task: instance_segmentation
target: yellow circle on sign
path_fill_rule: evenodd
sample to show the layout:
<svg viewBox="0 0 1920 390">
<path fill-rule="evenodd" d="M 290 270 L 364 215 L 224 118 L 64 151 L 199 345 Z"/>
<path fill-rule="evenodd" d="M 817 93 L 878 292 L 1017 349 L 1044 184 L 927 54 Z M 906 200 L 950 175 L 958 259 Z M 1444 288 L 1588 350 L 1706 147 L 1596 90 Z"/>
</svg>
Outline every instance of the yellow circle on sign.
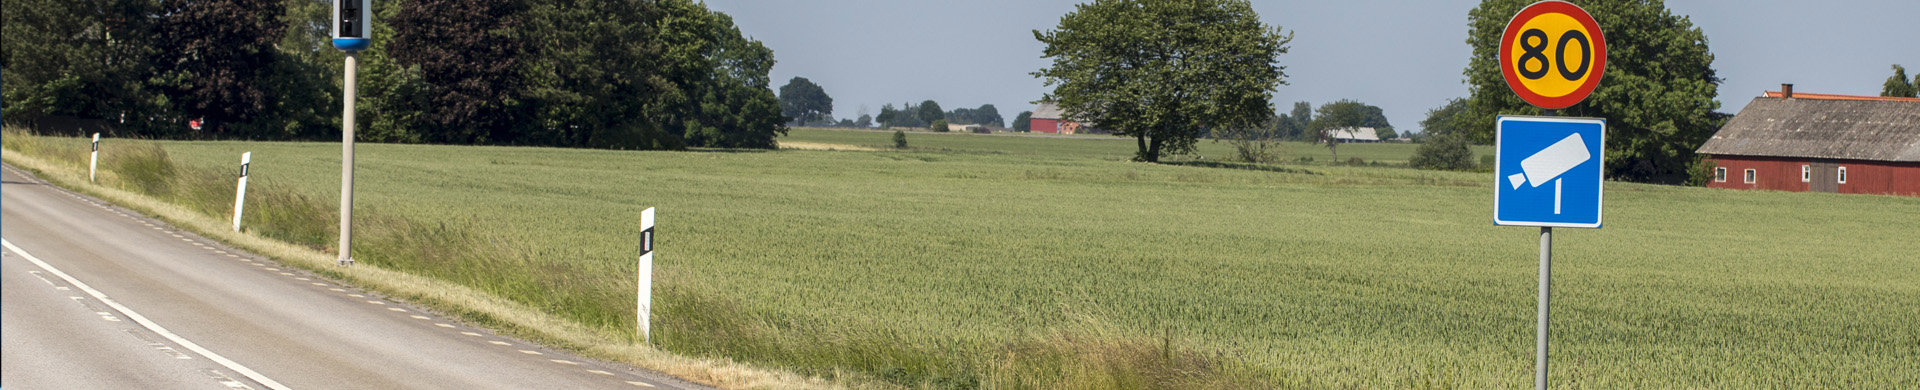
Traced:
<svg viewBox="0 0 1920 390">
<path fill-rule="evenodd" d="M 1521 84 L 1527 89 L 1544 97 L 1561 97 L 1576 92 L 1593 74 L 1593 33 L 1589 31 L 1578 21 L 1568 15 L 1557 13 L 1547 13 L 1529 20 L 1522 26 L 1523 36 L 1515 41 L 1511 47 L 1506 48 L 1511 54 L 1508 58 L 1519 59 L 1517 64 L 1508 64 L 1524 71 L 1537 70 L 1545 72 L 1541 78 L 1519 77 Z M 1538 30 L 1544 33 L 1544 39 L 1537 36 L 1530 38 L 1524 32 Z M 1587 39 L 1566 39 L 1567 33 L 1579 31 L 1579 36 Z M 1576 78 L 1568 79 L 1564 71 L 1578 72 Z M 1563 43 L 1568 47 L 1561 47 Z"/>
</svg>

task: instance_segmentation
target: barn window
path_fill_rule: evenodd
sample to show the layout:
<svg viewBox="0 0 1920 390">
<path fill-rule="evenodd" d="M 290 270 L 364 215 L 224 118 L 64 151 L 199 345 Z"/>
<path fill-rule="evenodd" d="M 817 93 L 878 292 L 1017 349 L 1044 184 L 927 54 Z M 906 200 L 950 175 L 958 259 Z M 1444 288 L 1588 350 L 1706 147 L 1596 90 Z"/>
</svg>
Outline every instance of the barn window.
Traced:
<svg viewBox="0 0 1920 390">
<path fill-rule="evenodd" d="M 1726 182 L 1727 172 L 1727 168 L 1723 167 L 1716 167 L 1714 173 L 1714 182 Z"/>
<path fill-rule="evenodd" d="M 1744 183 L 1749 184 L 1754 184 L 1757 180 L 1757 175 L 1755 169 L 1746 169 L 1744 172 Z"/>
<path fill-rule="evenodd" d="M 1842 166 L 1843 167 L 1838 167 L 1838 183 L 1845 184 L 1847 181 L 1847 171 L 1846 167 Z"/>
<path fill-rule="evenodd" d="M 1810 171 L 1811 173 L 1810 165 L 1802 165 L 1802 179 L 1801 177 L 1802 182 L 1810 182 Z"/>
</svg>

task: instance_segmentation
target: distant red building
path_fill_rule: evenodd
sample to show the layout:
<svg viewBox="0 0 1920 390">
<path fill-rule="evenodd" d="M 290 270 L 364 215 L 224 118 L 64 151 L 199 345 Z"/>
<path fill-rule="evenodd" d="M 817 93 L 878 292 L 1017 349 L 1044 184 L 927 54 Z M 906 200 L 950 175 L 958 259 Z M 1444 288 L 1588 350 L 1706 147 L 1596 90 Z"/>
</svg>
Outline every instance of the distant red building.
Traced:
<svg viewBox="0 0 1920 390">
<path fill-rule="evenodd" d="M 1920 99 L 1820 94 L 1795 94 L 1790 85 L 1755 99 L 1698 150 L 1717 164 L 1708 187 L 1717 188 L 1920 196 Z"/>
<path fill-rule="evenodd" d="M 1029 126 L 1031 132 L 1067 134 L 1079 134 L 1083 133 L 1096 134 L 1105 133 L 1105 131 L 1085 126 L 1080 123 L 1064 119 L 1064 112 L 1058 105 L 1051 102 L 1041 102 L 1031 114 Z"/>
</svg>

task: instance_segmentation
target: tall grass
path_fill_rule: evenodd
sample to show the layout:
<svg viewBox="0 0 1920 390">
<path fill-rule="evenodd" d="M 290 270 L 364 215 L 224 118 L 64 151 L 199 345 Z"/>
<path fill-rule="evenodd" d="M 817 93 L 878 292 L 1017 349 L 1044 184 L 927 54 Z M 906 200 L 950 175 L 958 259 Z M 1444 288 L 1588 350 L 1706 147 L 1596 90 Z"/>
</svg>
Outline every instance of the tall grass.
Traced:
<svg viewBox="0 0 1920 390">
<path fill-rule="evenodd" d="M 676 353 L 763 362 L 814 375 L 926 388 L 1508 388 L 1531 377 L 1534 235 L 1488 225 L 1488 175 L 1342 166 L 1229 164 L 1195 161 L 1172 165 L 1123 163 L 1082 139 L 916 135 L 915 150 L 860 152 L 677 153 L 363 144 L 358 200 L 389 218 L 357 239 L 356 258 L 480 289 L 631 340 L 636 216 L 642 207 L 661 207 L 654 342 Z M 1556 242 L 1556 382 L 1575 387 L 1891 387 L 1916 381 L 1920 315 L 1902 303 L 1920 301 L 1920 269 L 1910 216 L 1920 214 L 1920 199 L 1729 191 L 1609 183 L 1607 229 L 1569 231 Z M 256 175 L 328 205 L 337 200 L 337 144 L 162 142 L 170 160 L 181 167 L 222 167 L 242 150 L 254 150 Z M 809 142 L 859 145 L 866 141 L 818 139 Z"/>
</svg>

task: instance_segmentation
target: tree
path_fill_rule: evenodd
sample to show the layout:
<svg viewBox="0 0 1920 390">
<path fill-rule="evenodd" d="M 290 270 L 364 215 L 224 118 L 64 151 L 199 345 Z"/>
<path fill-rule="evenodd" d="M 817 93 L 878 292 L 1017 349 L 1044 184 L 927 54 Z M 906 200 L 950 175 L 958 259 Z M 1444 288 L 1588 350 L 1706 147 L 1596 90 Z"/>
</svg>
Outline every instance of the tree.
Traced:
<svg viewBox="0 0 1920 390">
<path fill-rule="evenodd" d="M 1337 152 L 1338 140 L 1335 133 L 1339 130 L 1362 127 L 1370 127 L 1377 130 L 1384 129 L 1391 131 L 1392 126 L 1388 122 L 1381 108 L 1347 99 L 1325 104 L 1315 110 L 1312 121 L 1307 128 L 1319 137 L 1318 141 L 1327 144 L 1335 162 L 1339 162 Z"/>
<path fill-rule="evenodd" d="M 1262 124 L 1258 126 L 1226 128 L 1215 131 L 1213 135 L 1217 141 L 1226 140 L 1234 149 L 1235 153 L 1234 158 L 1241 161 L 1251 163 L 1269 163 L 1277 160 L 1279 148 L 1278 144 L 1280 125 Z M 1287 120 L 1280 117 L 1274 117 L 1272 121 L 1277 122 Z"/>
<path fill-rule="evenodd" d="M 950 131 L 949 124 L 946 120 L 940 119 L 932 122 L 929 126 L 929 130 L 936 132 L 946 132 Z"/>
<path fill-rule="evenodd" d="M 908 103 L 903 103 L 903 108 L 896 108 L 890 103 L 883 106 L 879 115 L 873 118 L 884 128 L 899 127 L 921 127 L 926 125 L 926 122 L 921 121 L 918 117 L 918 106 Z"/>
<path fill-rule="evenodd" d="M 1670 13 L 1661 0 L 1592 0 L 1580 4 L 1598 20 L 1610 49 L 1603 81 L 1587 100 L 1557 112 L 1563 116 L 1607 118 L 1606 171 L 1615 178 L 1640 181 L 1681 182 L 1697 148 L 1723 123 L 1723 116 L 1715 115 L 1718 79 L 1705 34 L 1686 17 Z M 1505 114 L 1539 115 L 1545 112 L 1522 101 L 1506 85 L 1497 62 L 1497 49 L 1508 20 L 1534 0 L 1485 0 L 1469 14 L 1469 45 L 1474 49 L 1465 72 L 1471 92 L 1466 130 L 1472 143 L 1492 143 L 1495 116 Z"/>
<path fill-rule="evenodd" d="M 782 115 L 789 119 L 791 125 L 801 125 L 818 124 L 831 119 L 833 100 L 820 86 L 803 77 L 793 77 L 786 86 L 780 87 L 779 96 Z"/>
<path fill-rule="evenodd" d="M 1023 111 L 1017 115 L 1013 122 L 1012 127 L 1014 131 L 1023 132 L 1027 132 L 1031 131 L 1031 121 L 1032 111 Z"/>
<path fill-rule="evenodd" d="M 1100 0 L 1080 5 L 1063 17 L 1055 30 L 1033 33 L 1045 46 L 1044 57 L 1052 59 L 1052 65 L 1033 74 L 1053 89 L 1040 100 L 1058 102 L 1068 120 L 1095 124 L 1118 135 L 1136 139 L 1136 161 L 1158 162 L 1161 155 L 1190 153 L 1197 138 L 1213 129 L 1258 126 L 1272 115 L 1271 94 L 1283 81 L 1285 68 L 1277 65 L 1277 57 L 1286 52 L 1292 35 L 1262 22 L 1247 0 Z"/>
<path fill-rule="evenodd" d="M 978 124 L 998 128 L 1004 128 L 1004 120 L 992 104 L 986 104 L 976 108 L 959 108 L 946 114 L 946 118 L 955 123 L 966 124 Z"/>
<path fill-rule="evenodd" d="M 1920 77 L 1916 77 L 1913 81 L 1909 81 L 1903 66 L 1896 64 L 1891 66 L 1895 73 L 1887 79 L 1883 87 L 1883 91 L 1880 96 L 1895 97 L 1916 97 L 1916 82 L 1920 82 Z"/>
<path fill-rule="evenodd" d="M 399 3 L 400 13 L 388 21 L 393 31 L 390 50 L 385 51 L 397 65 L 415 69 L 423 88 L 423 105 L 416 107 L 419 120 L 409 125 L 420 126 L 414 133 L 424 142 L 463 144 L 506 143 L 516 141 L 526 130 L 527 117 L 522 113 L 526 81 L 522 69 L 526 43 L 520 39 L 501 39 L 520 28 L 527 5 L 520 0 L 415 0 Z"/>
<path fill-rule="evenodd" d="M 852 127 L 864 129 L 873 127 L 873 117 L 870 115 L 862 114 L 852 123 Z"/>
<path fill-rule="evenodd" d="M 268 89 L 266 79 L 277 58 L 274 46 L 288 26 L 280 17 L 283 9 L 273 0 L 161 0 L 153 15 L 157 15 L 152 53 L 157 75 L 155 82 L 173 105 L 188 118 L 202 119 L 207 133 L 216 137 L 232 136 L 228 133 L 244 131 L 234 126 L 248 124 L 269 108 L 269 103 L 278 95 Z"/>
<path fill-rule="evenodd" d="M 3 117 L 11 124 L 31 123 L 45 116 L 65 116 L 115 120 L 124 115 L 135 125 L 145 125 L 145 118 L 169 115 L 158 110 L 161 99 L 146 85 L 151 69 L 153 19 L 140 17 L 155 12 L 152 2 L 139 0 L 88 1 L 51 0 L 7 0 L 0 5 L 0 79 L 0 100 L 5 100 Z"/>
<path fill-rule="evenodd" d="M 1318 141 L 1317 135 L 1308 134 L 1308 128 L 1313 117 L 1312 112 L 1313 108 L 1309 102 L 1301 101 L 1294 104 L 1292 110 L 1289 114 L 1281 114 L 1277 116 L 1274 125 L 1276 138 L 1285 140 L 1306 141 Z"/>
<path fill-rule="evenodd" d="M 1420 134 L 1424 136 L 1435 137 L 1446 135 L 1461 135 L 1463 140 L 1468 136 L 1470 124 L 1465 122 L 1467 118 L 1466 114 L 1468 101 L 1464 99 L 1455 98 L 1449 100 L 1445 105 L 1429 110 L 1425 119 L 1420 122 L 1421 128 Z"/>
<path fill-rule="evenodd" d="M 1376 128 L 1376 135 L 1381 141 L 1391 140 L 1399 138 L 1399 134 L 1391 127 L 1385 127 L 1381 128 Z"/>
<path fill-rule="evenodd" d="M 892 137 L 895 149 L 904 149 L 908 148 L 908 142 L 906 134 L 900 130 L 896 130 Z"/>
<path fill-rule="evenodd" d="M 932 100 L 926 100 L 919 104 L 914 114 L 921 123 L 931 123 L 937 120 L 943 121 L 947 119 L 946 114 L 938 103 Z"/>
<path fill-rule="evenodd" d="M 1465 136 L 1457 133 L 1441 133 L 1430 138 L 1416 149 L 1414 156 L 1410 159 L 1409 164 L 1412 168 L 1438 170 L 1469 170 L 1474 168 L 1476 163 L 1473 159 L 1473 155 Z"/>
<path fill-rule="evenodd" d="M 655 3 L 662 10 L 661 34 L 667 61 L 674 66 L 666 74 L 666 80 L 671 87 L 663 95 L 665 113 L 658 119 L 668 134 L 680 136 L 690 146 L 733 148 L 775 148 L 774 137 L 788 133 L 780 112 L 780 103 L 770 86 L 769 73 L 775 62 L 772 51 L 761 43 L 745 37 L 727 14 L 716 12 L 693 0 L 619 0 L 631 3 Z"/>
</svg>

